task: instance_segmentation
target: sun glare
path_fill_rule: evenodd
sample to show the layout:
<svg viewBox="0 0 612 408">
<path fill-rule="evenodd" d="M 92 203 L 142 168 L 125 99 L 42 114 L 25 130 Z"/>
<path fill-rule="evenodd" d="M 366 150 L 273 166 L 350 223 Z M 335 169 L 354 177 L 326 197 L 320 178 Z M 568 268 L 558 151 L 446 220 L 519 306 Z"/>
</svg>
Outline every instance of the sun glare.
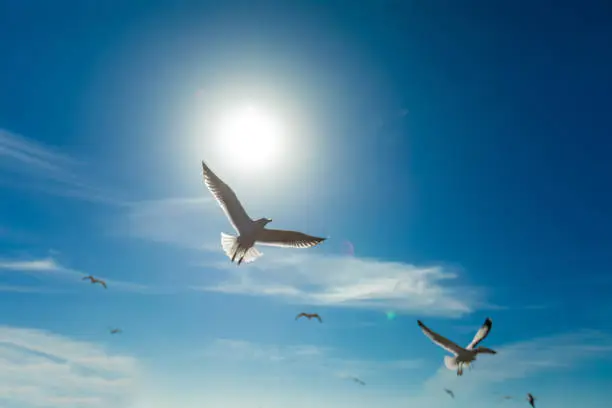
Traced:
<svg viewBox="0 0 612 408">
<path fill-rule="evenodd" d="M 230 113 L 221 119 L 217 135 L 222 156 L 229 160 L 237 162 L 242 165 L 252 168 L 270 167 L 278 156 L 280 149 L 280 130 L 277 122 L 264 113 L 252 107 Z"/>
</svg>

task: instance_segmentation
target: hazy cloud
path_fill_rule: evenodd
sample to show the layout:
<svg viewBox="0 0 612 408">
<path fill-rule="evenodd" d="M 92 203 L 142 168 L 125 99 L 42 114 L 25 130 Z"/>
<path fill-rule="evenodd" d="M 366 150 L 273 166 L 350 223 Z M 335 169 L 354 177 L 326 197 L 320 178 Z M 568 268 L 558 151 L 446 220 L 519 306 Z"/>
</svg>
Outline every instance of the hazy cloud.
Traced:
<svg viewBox="0 0 612 408">
<path fill-rule="evenodd" d="M 227 278 L 220 283 L 202 288 L 202 290 L 258 296 L 272 296 L 292 303 L 391 310 L 398 312 L 417 312 L 422 315 L 437 315 L 455 317 L 470 313 L 480 304 L 481 296 L 478 289 L 459 284 L 459 276 L 456 272 L 439 265 L 425 266 L 363 258 L 297 253 L 290 254 L 278 252 L 273 255 L 261 259 L 245 268 L 238 269 L 226 262 L 219 262 L 216 266 L 223 269 Z"/>
<path fill-rule="evenodd" d="M 121 204 L 116 198 L 110 196 L 108 191 L 104 191 L 83 180 L 79 175 L 85 171 L 83 163 L 61 152 L 57 149 L 36 141 L 0 128 L 0 175 L 4 172 L 10 174 L 10 177 L 3 180 L 3 184 L 16 188 L 33 188 L 51 194 L 107 204 Z M 15 175 L 27 177 L 28 183 L 16 182 L 13 179 Z"/>
<path fill-rule="evenodd" d="M 0 397 L 1 405 L 8 408 L 19 407 L 92 407 L 124 406 L 130 398 L 134 381 L 138 373 L 138 362 L 133 358 L 128 356 L 112 354 L 95 344 L 76 340 L 46 331 L 34 329 L 0 326 Z"/>
</svg>

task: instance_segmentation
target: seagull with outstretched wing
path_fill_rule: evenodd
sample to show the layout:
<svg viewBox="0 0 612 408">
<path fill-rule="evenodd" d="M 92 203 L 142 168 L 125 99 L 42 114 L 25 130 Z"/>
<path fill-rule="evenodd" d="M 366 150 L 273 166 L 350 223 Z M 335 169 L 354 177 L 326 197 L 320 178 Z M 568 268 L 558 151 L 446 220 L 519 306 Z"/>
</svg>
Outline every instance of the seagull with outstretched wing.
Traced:
<svg viewBox="0 0 612 408">
<path fill-rule="evenodd" d="M 316 313 L 311 314 L 302 312 L 296 316 L 295 320 L 297 320 L 301 317 L 305 317 L 309 320 L 313 318 L 314 318 L 318 319 L 321 324 L 322 322 L 322 320 L 320 316 Z"/>
<path fill-rule="evenodd" d="M 492 320 L 488 317 L 482 326 L 478 331 L 470 344 L 465 348 L 461 347 L 455 343 L 433 331 L 426 326 L 419 320 L 417 322 L 424 334 L 431 339 L 434 343 L 443 348 L 455 357 L 447 356 L 444 357 L 445 366 L 449 369 L 453 370 L 457 369 L 457 376 L 463 375 L 463 365 L 470 366 L 471 363 L 476 360 L 477 355 L 482 353 L 489 354 L 496 354 L 497 352 L 491 349 L 483 347 L 477 347 L 488 335 L 492 326 Z"/>
<path fill-rule="evenodd" d="M 98 283 L 106 289 L 107 289 L 107 286 L 105 281 L 98 279 L 91 275 L 90 275 L 83 278 L 81 279 L 84 280 L 90 280 L 91 283 L 94 284 Z"/>
<path fill-rule="evenodd" d="M 236 259 L 238 264 L 252 262 L 263 254 L 253 246 L 257 244 L 280 247 L 303 248 L 315 247 L 327 238 L 316 237 L 295 231 L 268 229 L 264 227 L 273 220 L 266 218 L 255 220 L 250 218 L 232 189 L 226 184 L 202 161 L 203 176 L 205 184 L 224 212 L 237 233 L 237 236 L 221 233 L 221 244 L 224 251 L 233 263 Z"/>
</svg>

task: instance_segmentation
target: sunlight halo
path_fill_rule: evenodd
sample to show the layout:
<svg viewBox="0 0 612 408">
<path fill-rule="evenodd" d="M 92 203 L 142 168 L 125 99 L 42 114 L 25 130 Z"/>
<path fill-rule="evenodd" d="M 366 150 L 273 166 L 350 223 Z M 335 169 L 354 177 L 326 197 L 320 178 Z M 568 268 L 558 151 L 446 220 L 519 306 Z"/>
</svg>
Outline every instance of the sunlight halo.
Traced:
<svg viewBox="0 0 612 408">
<path fill-rule="evenodd" d="M 281 130 L 278 122 L 273 117 L 262 111 L 251 106 L 233 111 L 221 117 L 216 131 L 217 143 L 221 157 L 228 161 L 236 162 L 249 169 L 258 170 L 264 168 L 271 168 L 279 159 L 281 151 Z"/>
</svg>

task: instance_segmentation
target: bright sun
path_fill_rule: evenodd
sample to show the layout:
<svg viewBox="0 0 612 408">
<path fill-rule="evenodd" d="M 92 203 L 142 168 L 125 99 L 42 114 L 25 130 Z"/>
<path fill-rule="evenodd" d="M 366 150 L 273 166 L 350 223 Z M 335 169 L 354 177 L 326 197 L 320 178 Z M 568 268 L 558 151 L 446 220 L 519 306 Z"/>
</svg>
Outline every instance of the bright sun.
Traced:
<svg viewBox="0 0 612 408">
<path fill-rule="evenodd" d="M 277 122 L 264 113 L 252 107 L 248 107 L 231 113 L 222 118 L 219 125 L 217 136 L 222 155 L 228 160 L 235 161 L 250 168 L 269 167 L 277 158 L 280 151 L 280 130 Z"/>
</svg>

